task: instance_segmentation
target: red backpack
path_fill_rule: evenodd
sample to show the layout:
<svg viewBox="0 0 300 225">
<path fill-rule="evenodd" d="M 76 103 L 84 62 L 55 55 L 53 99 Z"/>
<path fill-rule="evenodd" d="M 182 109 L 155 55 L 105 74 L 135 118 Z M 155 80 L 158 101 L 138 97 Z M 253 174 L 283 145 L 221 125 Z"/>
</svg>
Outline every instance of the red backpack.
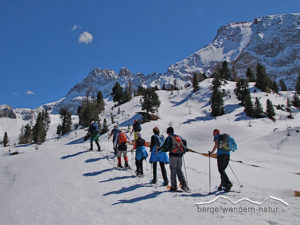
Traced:
<svg viewBox="0 0 300 225">
<path fill-rule="evenodd" d="M 171 152 L 176 153 L 183 153 L 185 151 L 184 148 L 181 137 L 177 136 L 172 136 L 173 143 L 172 150 Z"/>
<path fill-rule="evenodd" d="M 125 134 L 123 133 L 119 133 L 118 140 L 119 143 L 126 143 L 127 142 L 127 138 Z"/>
</svg>

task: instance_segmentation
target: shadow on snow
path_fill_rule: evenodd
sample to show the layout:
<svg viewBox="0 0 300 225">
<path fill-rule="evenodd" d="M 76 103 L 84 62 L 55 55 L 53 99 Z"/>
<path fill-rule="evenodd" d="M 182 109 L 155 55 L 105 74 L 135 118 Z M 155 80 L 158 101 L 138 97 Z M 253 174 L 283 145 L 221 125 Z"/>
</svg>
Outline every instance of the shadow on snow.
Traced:
<svg viewBox="0 0 300 225">
<path fill-rule="evenodd" d="M 105 169 L 101 171 L 92 172 L 83 174 L 83 176 L 88 176 L 86 177 L 92 176 L 96 176 L 101 174 L 107 172 L 114 170 L 114 168 L 107 168 L 109 169 Z"/>
<path fill-rule="evenodd" d="M 68 155 L 61 157 L 62 160 L 77 156 L 81 154 L 89 152 L 87 149 L 86 151 L 84 151 L 78 152 L 74 154 Z"/>
<path fill-rule="evenodd" d="M 124 199 L 118 200 L 118 202 L 117 203 L 113 203 L 112 205 L 125 204 L 129 204 L 134 203 L 145 200 L 152 199 L 157 197 L 164 192 L 155 191 L 155 192 L 147 194 L 148 195 L 133 198 L 131 199 Z"/>
<path fill-rule="evenodd" d="M 131 178 L 136 178 L 136 176 L 134 175 L 130 175 L 132 176 L 122 176 L 116 177 L 101 181 L 99 181 L 99 183 L 103 183 L 112 181 L 117 180 L 121 180 Z"/>
</svg>

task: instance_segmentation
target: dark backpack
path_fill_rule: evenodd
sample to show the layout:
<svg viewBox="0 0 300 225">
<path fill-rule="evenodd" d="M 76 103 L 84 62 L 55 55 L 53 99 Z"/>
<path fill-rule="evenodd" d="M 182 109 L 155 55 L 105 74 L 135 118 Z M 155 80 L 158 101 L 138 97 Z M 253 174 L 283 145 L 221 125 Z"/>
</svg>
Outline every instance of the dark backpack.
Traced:
<svg viewBox="0 0 300 225">
<path fill-rule="evenodd" d="M 141 130 L 141 126 L 139 122 L 140 121 L 136 121 L 133 125 L 133 130 L 136 132 L 140 132 Z"/>
</svg>

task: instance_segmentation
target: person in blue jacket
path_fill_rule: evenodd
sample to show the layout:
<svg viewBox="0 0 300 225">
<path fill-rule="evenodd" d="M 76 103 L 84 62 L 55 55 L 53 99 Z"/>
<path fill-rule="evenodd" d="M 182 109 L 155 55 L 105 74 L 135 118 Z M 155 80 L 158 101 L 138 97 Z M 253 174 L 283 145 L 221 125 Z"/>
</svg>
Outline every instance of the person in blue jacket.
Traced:
<svg viewBox="0 0 300 225">
<path fill-rule="evenodd" d="M 136 154 L 135 158 L 136 162 L 136 169 L 137 167 L 136 173 L 138 177 L 142 177 L 143 175 L 143 160 L 145 160 L 148 156 L 148 152 L 147 154 L 146 148 L 147 144 L 143 138 L 142 138 L 140 133 L 138 133 L 137 136 L 138 137 L 135 141 L 135 144 L 131 151 L 133 152 L 134 149 L 136 149 Z"/>
<path fill-rule="evenodd" d="M 157 150 L 163 145 L 165 139 L 164 139 L 163 135 L 160 135 L 160 131 L 158 127 L 154 127 L 153 130 L 154 135 L 151 136 L 151 143 L 150 148 L 151 154 L 149 162 L 152 163 L 153 169 L 153 176 L 152 183 L 154 183 L 154 185 L 157 181 L 157 162 L 159 162 L 162 174 L 163 179 L 164 181 L 163 185 L 166 186 L 167 186 L 169 182 L 167 176 L 167 172 L 165 166 L 165 164 L 167 164 L 170 162 L 168 156 L 166 152 L 161 152 Z"/>
<path fill-rule="evenodd" d="M 213 154 L 217 149 L 217 160 L 218 170 L 220 174 L 221 179 L 221 183 L 218 188 L 218 190 L 221 190 L 230 191 L 231 187 L 233 186 L 228 177 L 225 171 L 229 163 L 230 159 L 230 151 L 225 150 L 221 148 L 220 148 L 219 144 L 221 139 L 220 130 L 216 129 L 214 129 L 213 133 L 214 139 L 214 143 L 215 143 L 213 148 L 209 153 L 209 154 Z"/>
</svg>

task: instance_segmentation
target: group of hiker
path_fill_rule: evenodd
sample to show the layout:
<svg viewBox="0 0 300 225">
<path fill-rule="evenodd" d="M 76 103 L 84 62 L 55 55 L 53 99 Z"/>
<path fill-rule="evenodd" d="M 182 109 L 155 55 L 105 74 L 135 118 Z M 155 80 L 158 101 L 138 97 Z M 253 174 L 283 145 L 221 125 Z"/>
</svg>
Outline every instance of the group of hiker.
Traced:
<svg viewBox="0 0 300 225">
<path fill-rule="evenodd" d="M 129 136 L 115 125 L 108 138 L 109 140 L 112 136 L 114 154 L 117 158 L 117 167 L 122 168 L 130 168 L 128 161 L 127 150 L 128 146 L 126 145 L 129 143 L 133 145 L 131 152 L 136 151 L 135 157 L 136 173 L 137 177 L 143 177 L 143 161 L 149 156 L 145 147 L 150 147 L 150 158 L 149 162 L 152 164 L 153 172 L 153 177 L 152 182 L 153 184 L 157 183 L 157 164 L 159 163 L 161 170 L 163 181 L 163 185 L 169 187 L 169 191 L 177 191 L 178 188 L 177 183 L 177 177 L 180 183 L 179 186 L 183 191 L 188 191 L 189 189 L 186 179 L 182 170 L 183 158 L 184 154 L 188 151 L 194 151 L 187 148 L 186 140 L 174 133 L 174 127 L 167 127 L 167 138 L 160 134 L 160 130 L 157 126 L 153 128 L 153 134 L 151 137 L 151 142 L 146 142 L 141 135 L 141 125 L 138 120 L 134 120 L 130 135 L 135 134 L 132 141 Z M 218 129 L 213 130 L 214 146 L 208 153 L 210 157 L 217 149 L 217 164 L 221 179 L 221 183 L 217 190 L 230 191 L 232 185 L 225 171 L 229 163 L 230 157 L 230 149 L 236 150 L 236 145 L 233 139 L 229 136 L 233 142 L 234 146 L 227 146 L 232 144 L 224 141 L 224 135 L 227 141 L 228 136 L 225 134 L 222 135 Z M 98 141 L 99 133 L 97 130 L 97 123 L 92 121 L 89 131 L 90 137 L 90 150 L 93 150 L 93 141 L 95 141 L 99 152 L 101 149 Z M 169 182 L 165 165 L 169 163 L 170 171 L 170 176 L 171 186 Z M 124 159 L 124 167 L 122 164 L 122 155 Z"/>
</svg>

